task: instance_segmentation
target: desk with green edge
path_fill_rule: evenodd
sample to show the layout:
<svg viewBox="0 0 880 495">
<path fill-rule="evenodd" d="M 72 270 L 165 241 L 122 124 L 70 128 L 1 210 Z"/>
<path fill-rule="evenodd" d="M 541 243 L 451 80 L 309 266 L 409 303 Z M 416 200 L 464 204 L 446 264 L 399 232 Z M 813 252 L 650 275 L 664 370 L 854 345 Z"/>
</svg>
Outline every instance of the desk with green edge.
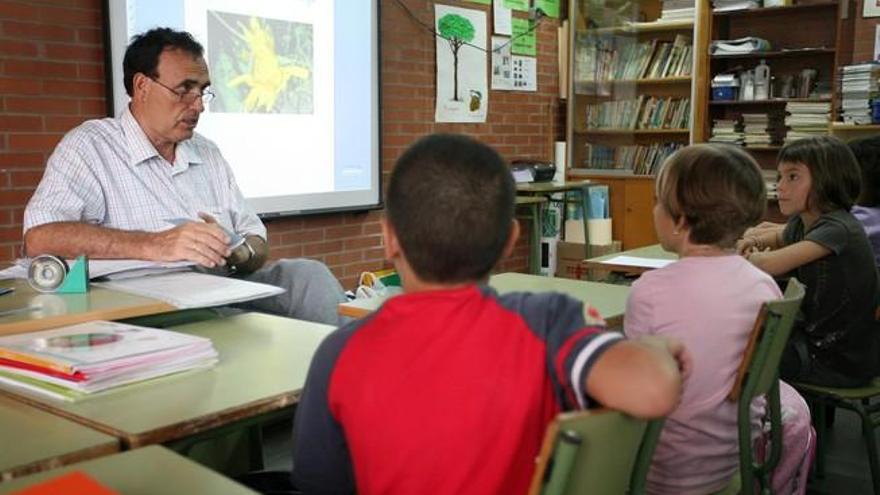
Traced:
<svg viewBox="0 0 880 495">
<path fill-rule="evenodd" d="M 589 243 L 588 219 L 589 206 L 588 189 L 593 186 L 601 186 L 588 180 L 575 180 L 559 182 L 555 181 L 547 182 L 519 183 L 516 186 L 518 195 L 524 196 L 543 197 L 550 201 L 550 197 L 555 193 L 564 193 L 573 192 L 578 194 L 579 200 L 573 200 L 577 204 L 582 208 L 584 233 L 585 257 L 589 256 Z M 565 204 L 569 202 L 568 197 L 562 199 L 563 207 L 562 218 L 565 219 Z"/>
<path fill-rule="evenodd" d="M 154 495 L 175 494 L 198 495 L 251 495 L 256 493 L 243 486 L 169 450 L 159 446 L 152 446 L 113 455 L 18 479 L 0 485 L 0 494 L 11 493 L 57 477 L 73 471 L 81 471 L 102 485 L 121 494 L 130 495 Z"/>
<path fill-rule="evenodd" d="M 221 431 L 238 431 L 267 422 L 292 416 L 293 408 L 303 387 L 312 356 L 319 344 L 335 327 L 259 313 L 248 313 L 171 327 L 174 331 L 211 338 L 221 360 L 214 368 L 177 374 L 109 390 L 73 403 L 53 401 L 25 391 L 3 394 L 118 438 L 124 450 L 159 443 L 165 444 L 179 451 L 185 451 L 202 440 L 218 436 Z"/>
<path fill-rule="evenodd" d="M 540 270 L 542 215 L 542 205 L 547 202 L 547 198 L 538 196 L 517 196 L 515 202 L 516 207 L 522 209 L 528 209 L 531 222 L 531 230 L 529 269 L 532 274 L 538 274 Z"/>
<path fill-rule="evenodd" d="M 175 307 L 167 303 L 149 298 L 93 286 L 84 294 L 45 294 L 35 291 L 23 280 L 0 280 L 0 287 L 11 287 L 15 289 L 13 293 L 0 296 L 0 335 L 29 332 L 100 319 L 107 320 L 114 320 L 177 311 Z M 33 308 L 25 311 L 17 310 Z"/>
<path fill-rule="evenodd" d="M 584 260 L 581 264 L 583 269 L 595 269 L 609 271 L 631 275 L 639 275 L 643 273 L 658 268 L 656 262 L 662 262 L 668 260 L 678 260 L 678 255 L 664 250 L 660 244 L 656 244 L 621 252 L 614 253 Z M 622 256 L 630 258 L 626 264 L 616 263 L 613 260 Z M 643 264 L 638 263 L 638 258 L 644 259 L 647 262 Z"/>
<path fill-rule="evenodd" d="M 520 291 L 541 292 L 557 291 L 567 294 L 575 298 L 586 302 L 595 307 L 606 320 L 609 326 L 621 326 L 626 307 L 626 301 L 629 294 L 629 287 L 618 285 L 559 278 L 555 278 L 516 273 L 503 273 L 490 277 L 489 285 L 501 293 Z M 386 298 L 380 297 L 365 299 L 359 299 L 339 305 L 339 315 L 357 318 L 361 318 L 376 310 L 385 302 Z"/>
<path fill-rule="evenodd" d="M 120 449 L 118 439 L 6 397 L 0 397 L 0 482 L 21 476 L 100 456 L 115 453 Z"/>
</svg>

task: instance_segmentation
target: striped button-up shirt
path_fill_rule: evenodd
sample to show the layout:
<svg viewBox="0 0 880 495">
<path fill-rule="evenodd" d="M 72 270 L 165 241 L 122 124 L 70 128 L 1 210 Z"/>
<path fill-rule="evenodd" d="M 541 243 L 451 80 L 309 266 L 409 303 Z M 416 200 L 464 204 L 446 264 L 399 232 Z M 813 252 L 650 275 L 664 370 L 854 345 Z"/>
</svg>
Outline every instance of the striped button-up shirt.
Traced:
<svg viewBox="0 0 880 495">
<path fill-rule="evenodd" d="M 24 231 L 42 224 L 66 221 L 85 222 L 114 229 L 156 232 L 174 227 L 168 220 L 184 218 L 197 219 L 200 212 L 211 214 L 226 228 L 239 234 L 266 237 L 266 229 L 253 210 L 244 200 L 229 166 L 214 143 L 199 135 L 178 143 L 173 165 L 161 157 L 127 108 L 119 118 L 108 118 L 88 121 L 69 132 L 58 145 L 48 161 L 45 173 L 24 214 Z"/>
</svg>

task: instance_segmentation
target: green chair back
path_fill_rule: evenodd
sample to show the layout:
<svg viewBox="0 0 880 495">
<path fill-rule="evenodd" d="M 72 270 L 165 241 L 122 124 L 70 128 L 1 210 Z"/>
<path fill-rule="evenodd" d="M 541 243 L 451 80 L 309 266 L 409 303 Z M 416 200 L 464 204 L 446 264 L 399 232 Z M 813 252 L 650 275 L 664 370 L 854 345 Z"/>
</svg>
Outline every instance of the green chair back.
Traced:
<svg viewBox="0 0 880 495">
<path fill-rule="evenodd" d="M 647 425 L 646 421 L 633 418 L 617 411 L 601 410 L 563 413 L 548 425 L 530 492 L 534 495 L 568 495 L 588 493 L 595 495 L 620 495 L 628 492 L 631 477 Z"/>
<path fill-rule="evenodd" d="M 653 455 L 659 441 L 662 430 L 665 422 L 665 418 L 649 421 L 637 454 L 636 462 L 631 475 L 629 495 L 644 495 L 647 491 L 646 484 L 648 472 L 652 461 Z"/>
<path fill-rule="evenodd" d="M 738 403 L 738 430 L 740 459 L 741 493 L 752 493 L 757 480 L 762 493 L 770 493 L 770 476 L 780 459 L 782 438 L 781 415 L 779 392 L 779 364 L 805 292 L 804 286 L 793 277 L 788 284 L 782 299 L 767 302 L 762 305 L 735 384 L 728 398 Z M 751 407 L 752 399 L 766 394 L 771 426 L 771 444 L 762 462 L 756 462 L 752 450 Z"/>
</svg>

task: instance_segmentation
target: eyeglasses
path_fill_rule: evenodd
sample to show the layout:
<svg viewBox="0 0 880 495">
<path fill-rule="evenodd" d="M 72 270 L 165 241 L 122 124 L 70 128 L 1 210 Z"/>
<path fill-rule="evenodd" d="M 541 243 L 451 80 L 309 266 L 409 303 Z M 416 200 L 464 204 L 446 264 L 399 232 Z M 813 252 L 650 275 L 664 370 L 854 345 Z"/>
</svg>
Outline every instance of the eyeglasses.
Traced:
<svg viewBox="0 0 880 495">
<path fill-rule="evenodd" d="M 199 91 L 184 91 L 176 90 L 158 81 L 157 79 L 150 77 L 149 79 L 170 92 L 177 97 L 178 101 L 188 104 L 192 104 L 197 99 L 201 99 L 205 105 L 214 99 L 215 95 L 210 89 L 206 89 Z"/>
</svg>

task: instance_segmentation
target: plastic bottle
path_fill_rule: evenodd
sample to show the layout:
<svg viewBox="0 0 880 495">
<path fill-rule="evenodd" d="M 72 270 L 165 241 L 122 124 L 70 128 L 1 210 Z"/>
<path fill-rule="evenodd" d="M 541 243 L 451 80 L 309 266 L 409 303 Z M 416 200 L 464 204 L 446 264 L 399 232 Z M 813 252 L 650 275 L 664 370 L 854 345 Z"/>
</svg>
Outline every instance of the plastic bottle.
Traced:
<svg viewBox="0 0 880 495">
<path fill-rule="evenodd" d="M 766 64 L 764 59 L 761 59 L 759 64 L 754 68 L 754 100 L 765 100 L 769 98 L 770 94 L 769 87 L 770 89 L 770 67 Z"/>
</svg>

